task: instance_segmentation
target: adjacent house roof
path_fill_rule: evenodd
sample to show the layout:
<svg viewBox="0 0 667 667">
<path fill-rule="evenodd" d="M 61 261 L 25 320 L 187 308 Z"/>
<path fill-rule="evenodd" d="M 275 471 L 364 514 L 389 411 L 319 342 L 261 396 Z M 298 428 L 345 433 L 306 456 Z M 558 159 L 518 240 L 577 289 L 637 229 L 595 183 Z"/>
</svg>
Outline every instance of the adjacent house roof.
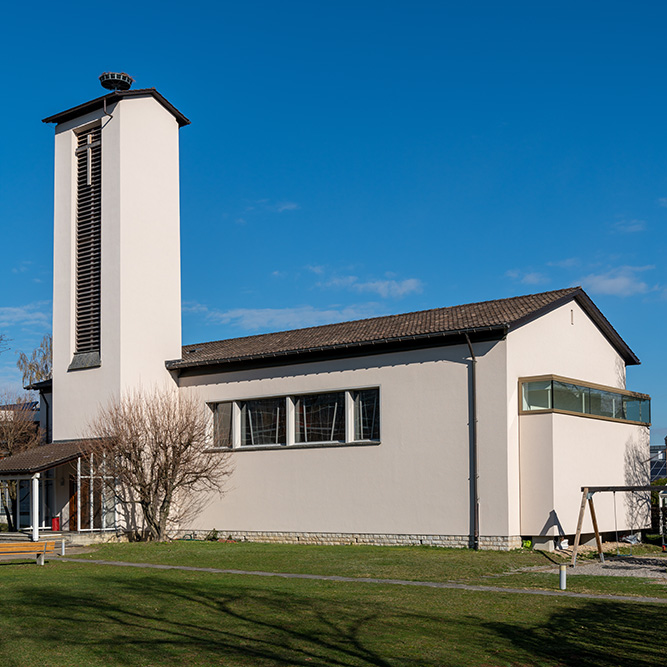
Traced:
<svg viewBox="0 0 667 667">
<path fill-rule="evenodd" d="M 105 103 L 108 105 L 122 99 L 150 95 L 175 117 L 180 127 L 191 124 L 188 119 L 154 88 L 145 88 L 141 89 L 122 91 L 115 91 L 44 119 L 42 122 L 47 123 L 61 123 L 81 116 L 104 107 Z"/>
<path fill-rule="evenodd" d="M 31 474 L 44 471 L 77 458 L 82 454 L 87 453 L 89 446 L 88 441 L 82 440 L 59 442 L 36 447 L 0 460 L 0 475 L 14 475 Z"/>
<path fill-rule="evenodd" d="M 579 286 L 559 290 L 510 298 L 462 305 L 287 331 L 184 346 L 182 359 L 165 362 L 169 370 L 192 373 L 205 372 L 250 364 L 259 365 L 305 361 L 324 356 L 342 356 L 377 353 L 413 346 L 450 344 L 460 342 L 465 334 L 488 339 L 502 337 L 510 330 L 571 300 L 576 300 L 629 365 L 641 362 Z"/>
</svg>

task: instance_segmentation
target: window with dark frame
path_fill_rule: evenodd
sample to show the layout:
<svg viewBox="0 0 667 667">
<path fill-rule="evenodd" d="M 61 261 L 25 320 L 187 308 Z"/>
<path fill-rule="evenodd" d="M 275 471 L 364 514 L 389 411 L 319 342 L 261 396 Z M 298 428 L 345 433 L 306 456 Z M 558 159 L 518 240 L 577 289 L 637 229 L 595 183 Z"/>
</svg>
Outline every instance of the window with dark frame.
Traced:
<svg viewBox="0 0 667 667">
<path fill-rule="evenodd" d="M 214 417 L 214 446 L 220 448 L 280 447 L 293 445 L 322 444 L 342 444 L 360 442 L 380 442 L 380 404 L 378 387 L 360 390 L 350 390 L 312 394 L 307 394 L 225 402 L 210 404 Z"/>
</svg>

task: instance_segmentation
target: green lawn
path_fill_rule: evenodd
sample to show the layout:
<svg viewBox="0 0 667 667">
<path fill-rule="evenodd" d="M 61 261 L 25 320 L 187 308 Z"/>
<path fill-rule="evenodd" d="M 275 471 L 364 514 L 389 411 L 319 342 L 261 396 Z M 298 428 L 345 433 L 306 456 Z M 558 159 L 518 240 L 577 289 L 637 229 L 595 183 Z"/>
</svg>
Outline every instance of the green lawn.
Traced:
<svg viewBox="0 0 667 667">
<path fill-rule="evenodd" d="M 178 541 L 169 543 L 151 543 L 109 544 L 100 546 L 92 553 L 81 556 L 96 559 L 113 560 L 261 571 L 434 581 L 456 580 L 466 581 L 526 566 L 547 565 L 551 562 L 543 553 L 525 550 L 512 552 L 482 551 L 428 547 L 385 547 L 354 545 L 346 546 L 328 546 L 209 542 L 201 541 Z"/>
<path fill-rule="evenodd" d="M 586 666 L 630 665 L 637 667 L 662 664 L 666 606 L 659 605 L 368 584 L 279 579 L 191 572 L 138 569 L 52 561 L 43 567 L 7 562 L 0 564 L 0 665 L 11 667 L 211 665 L 238 666 L 301 665 L 361 666 L 499 666 L 503 665 Z M 138 555 L 161 554 L 161 558 L 208 559 L 205 564 L 244 566 L 261 561 L 262 545 L 174 545 L 129 545 L 114 547 L 123 560 L 138 560 Z M 363 574 L 383 575 L 391 568 L 407 567 L 423 556 L 435 564 L 419 568 L 420 574 L 440 565 L 430 550 L 373 550 L 378 562 L 399 560 Z M 484 560 L 491 569 L 498 568 L 496 557 L 460 552 L 470 557 L 472 573 Z M 333 554 L 314 556 L 316 568 L 342 560 Z M 292 546 L 299 568 L 307 567 L 307 554 Z M 244 547 L 222 551 L 227 562 L 221 563 L 215 549 L 219 546 Z M 521 560 L 537 557 L 522 553 Z"/>
<path fill-rule="evenodd" d="M 221 543 L 198 541 L 179 541 L 170 543 L 105 544 L 83 558 L 258 571 L 429 581 L 451 581 L 498 586 L 557 590 L 559 583 L 557 569 L 547 573 L 517 572 L 518 568 L 553 565 L 557 562 L 568 562 L 556 556 L 537 551 L 521 550 L 511 552 L 481 551 L 427 547 L 325 546 L 245 543 Z M 654 581 L 632 577 L 605 577 L 569 576 L 568 589 L 573 591 L 654 597 L 667 597 L 667 587 Z M 656 556 L 660 554 L 658 548 L 642 547 L 641 554 Z"/>
</svg>

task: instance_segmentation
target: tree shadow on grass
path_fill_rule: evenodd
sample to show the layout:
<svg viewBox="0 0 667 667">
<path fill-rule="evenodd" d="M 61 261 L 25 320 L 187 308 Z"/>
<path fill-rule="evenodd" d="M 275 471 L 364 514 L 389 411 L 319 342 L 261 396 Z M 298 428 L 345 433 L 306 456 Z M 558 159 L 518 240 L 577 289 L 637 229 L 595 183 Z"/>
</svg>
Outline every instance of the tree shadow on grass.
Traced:
<svg viewBox="0 0 667 667">
<path fill-rule="evenodd" d="M 14 595 L 13 615 L 25 618 L 24 634 L 39 645 L 51 647 L 64 642 L 71 652 L 81 655 L 81 665 L 93 654 L 100 664 L 114 665 L 216 664 L 281 665 L 362 665 L 388 667 L 392 664 L 368 646 L 362 637 L 366 626 L 376 622 L 383 610 L 362 608 L 329 600 L 314 599 L 288 591 L 268 590 L 264 587 L 227 585 L 207 587 L 201 577 L 194 577 L 187 584 L 168 577 L 124 577 L 99 577 L 101 590 L 113 590 L 113 595 L 92 593 L 78 594 L 75 590 L 28 588 Z M 3 654 L 12 655 L 11 643 L 18 638 L 12 634 L 0 637 Z M 0 618 L 10 612 L 0 599 Z"/>
<path fill-rule="evenodd" d="M 653 667 L 664 663 L 665 630 L 667 629 L 666 610 L 664 605 L 650 605 L 635 603 L 619 603 L 599 601 L 590 601 L 575 608 L 564 608 L 554 612 L 550 615 L 547 623 L 531 628 L 519 627 L 509 623 L 488 623 L 484 626 L 498 635 L 511 641 L 514 646 L 532 655 L 535 660 L 551 660 L 565 667 L 603 667 L 632 665 L 632 667 Z"/>
<path fill-rule="evenodd" d="M 0 662 L 8 667 L 42 664 L 53 666 L 90 665 L 141 667 L 164 665 L 297 665 L 433 667 L 437 665 L 592 665 L 629 664 L 640 667 L 654 663 L 646 644 L 653 629 L 660 627 L 662 608 L 637 604 L 590 603 L 558 601 L 556 610 L 541 625 L 526 613 L 511 616 L 512 610 L 533 602 L 517 596 L 475 594 L 458 591 L 412 591 L 400 587 L 362 586 L 337 583 L 247 579 L 196 573 L 92 570 L 56 568 L 20 578 L 6 596 L 0 597 L 0 618 L 9 619 L 0 635 Z M 508 621 L 491 623 L 496 603 L 503 600 L 510 613 L 496 612 L 494 617 Z M 16 651 L 22 642 L 29 646 L 29 660 Z M 623 647 L 612 650 L 614 641 Z"/>
</svg>

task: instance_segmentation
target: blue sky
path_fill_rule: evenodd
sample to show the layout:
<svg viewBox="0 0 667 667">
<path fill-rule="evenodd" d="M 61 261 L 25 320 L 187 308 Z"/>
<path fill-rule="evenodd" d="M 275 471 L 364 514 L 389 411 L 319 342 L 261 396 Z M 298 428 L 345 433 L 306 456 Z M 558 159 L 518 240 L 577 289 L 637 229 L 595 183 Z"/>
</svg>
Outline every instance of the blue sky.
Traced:
<svg viewBox="0 0 667 667">
<path fill-rule="evenodd" d="M 627 387 L 653 395 L 654 442 L 667 434 L 665 246 L 667 239 L 667 56 L 664 35 L 667 7 L 664 3 L 404 2 L 245 1 L 241 2 L 35 3 L 3 7 L 0 42 L 5 81 L 0 94 L 3 137 L 0 146 L 0 331 L 12 337 L 12 349 L 0 355 L 0 385 L 17 385 L 16 350 L 31 351 L 51 325 L 53 130 L 40 119 L 102 94 L 96 78 L 105 70 L 127 71 L 136 79 L 135 87 L 155 87 L 193 121 L 181 131 L 181 187 L 183 339 L 186 343 L 517 295 L 581 284 L 644 363 L 629 370 Z"/>
</svg>

